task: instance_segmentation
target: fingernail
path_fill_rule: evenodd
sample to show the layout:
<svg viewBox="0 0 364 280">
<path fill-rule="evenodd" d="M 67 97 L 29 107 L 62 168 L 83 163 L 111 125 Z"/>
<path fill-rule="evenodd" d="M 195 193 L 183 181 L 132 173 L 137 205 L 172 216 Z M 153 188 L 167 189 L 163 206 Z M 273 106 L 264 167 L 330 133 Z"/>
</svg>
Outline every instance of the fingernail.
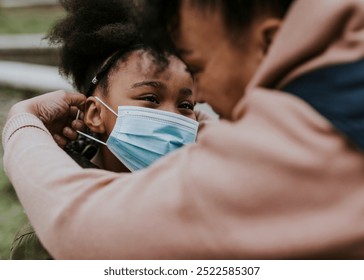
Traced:
<svg viewBox="0 0 364 280">
<path fill-rule="evenodd" d="M 80 129 L 80 125 L 79 125 L 78 121 L 74 120 L 72 123 L 72 127 L 77 130 L 79 130 Z"/>
</svg>

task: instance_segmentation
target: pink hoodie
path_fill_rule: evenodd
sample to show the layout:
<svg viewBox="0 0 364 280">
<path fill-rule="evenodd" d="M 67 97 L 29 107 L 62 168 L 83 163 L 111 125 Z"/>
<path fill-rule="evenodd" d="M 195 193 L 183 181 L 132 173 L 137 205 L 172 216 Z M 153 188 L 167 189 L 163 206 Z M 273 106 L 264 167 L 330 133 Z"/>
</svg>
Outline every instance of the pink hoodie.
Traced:
<svg viewBox="0 0 364 280">
<path fill-rule="evenodd" d="M 55 258 L 66 259 L 237 259 L 310 258 L 364 258 L 364 154 L 356 148 L 323 117 L 302 99 L 279 90 L 301 75 L 329 65 L 354 62 L 364 59 L 364 0 L 297 0 L 289 13 L 272 49 L 251 83 L 244 98 L 234 109 L 235 122 L 222 121 L 207 127 L 199 137 L 199 143 L 180 150 L 160 160 L 150 168 L 133 174 L 119 174 L 101 170 L 83 170 L 56 145 L 40 120 L 29 114 L 16 115 L 8 121 L 3 133 L 5 169 L 15 188 L 30 220 L 44 245 Z"/>
</svg>

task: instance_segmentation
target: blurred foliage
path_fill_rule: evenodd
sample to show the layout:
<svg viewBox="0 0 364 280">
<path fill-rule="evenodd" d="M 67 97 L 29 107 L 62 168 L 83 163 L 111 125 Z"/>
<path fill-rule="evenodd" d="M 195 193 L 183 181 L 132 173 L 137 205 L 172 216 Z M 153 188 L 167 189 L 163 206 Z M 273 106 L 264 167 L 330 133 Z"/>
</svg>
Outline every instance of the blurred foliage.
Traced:
<svg viewBox="0 0 364 280">
<path fill-rule="evenodd" d="M 25 215 L 20 204 L 19 203 L 14 190 L 6 176 L 3 170 L 3 164 L 2 160 L 3 154 L 3 150 L 0 142 L 0 215 L 0 259 L 9 259 L 11 245 L 16 233 L 25 221 Z M 25 97 L 25 93 L 8 89 L 0 88 L 0 131 L 2 131 L 6 118 L 8 112 L 12 105 L 21 100 Z"/>
<path fill-rule="evenodd" d="M 4 8 L 0 9 L 0 34 L 16 34 L 39 33 L 47 33 L 56 20 L 62 17 L 65 13 L 62 8 L 56 6 L 54 7 L 42 7 L 20 8 Z M 3 150 L 0 142 L 0 259 L 9 259 L 11 245 L 16 233 L 25 221 L 26 217 L 16 195 L 14 190 L 4 172 L 2 162 Z M 13 104 L 25 98 L 29 97 L 29 93 L 15 90 L 6 89 L 0 87 L 0 130 L 1 132 L 6 119 L 7 113 Z"/>
<path fill-rule="evenodd" d="M 55 21 L 63 16 L 65 13 L 62 8 L 57 6 L 53 7 L 43 7 L 21 8 L 4 8 L 0 9 L 0 34 L 11 34 L 34 33 L 47 33 Z"/>
<path fill-rule="evenodd" d="M 2 169 L 0 171 L 0 237 L 0 259 L 4 260 L 9 258 L 11 245 L 16 233 L 24 223 L 26 219 L 25 215 L 19 203 L 15 193 L 12 187 L 8 181 Z"/>
</svg>

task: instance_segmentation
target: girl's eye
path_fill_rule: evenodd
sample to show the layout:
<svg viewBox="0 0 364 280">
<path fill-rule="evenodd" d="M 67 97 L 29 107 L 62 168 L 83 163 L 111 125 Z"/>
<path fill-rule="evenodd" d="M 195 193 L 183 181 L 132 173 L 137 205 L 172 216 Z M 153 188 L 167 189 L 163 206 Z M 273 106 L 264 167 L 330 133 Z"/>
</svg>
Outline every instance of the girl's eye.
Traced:
<svg viewBox="0 0 364 280">
<path fill-rule="evenodd" d="M 194 108 L 194 104 L 190 102 L 184 101 L 186 102 L 182 102 L 179 106 L 179 108 L 184 109 L 192 110 L 193 112 Z"/>
<path fill-rule="evenodd" d="M 142 100 L 157 104 L 161 104 L 160 103 L 155 96 L 143 96 L 145 97 L 141 97 L 140 100 Z"/>
</svg>

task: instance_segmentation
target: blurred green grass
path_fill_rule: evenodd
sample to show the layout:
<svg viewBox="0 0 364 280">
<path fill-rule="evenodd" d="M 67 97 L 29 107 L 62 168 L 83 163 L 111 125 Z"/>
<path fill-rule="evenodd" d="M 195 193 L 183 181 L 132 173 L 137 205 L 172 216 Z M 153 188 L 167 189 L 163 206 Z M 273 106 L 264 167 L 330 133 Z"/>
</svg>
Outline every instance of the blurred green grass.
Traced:
<svg viewBox="0 0 364 280">
<path fill-rule="evenodd" d="M 20 228 L 22 224 L 26 221 L 26 217 L 18 201 L 15 193 L 4 173 L 3 170 L 0 170 L 0 230 L 0 259 L 4 260 L 9 258 L 11 245 L 16 233 Z"/>
<path fill-rule="evenodd" d="M 56 20 L 60 18 L 64 15 L 64 11 L 60 7 L 56 6 L 54 7 L 43 7 L 21 8 L 6 8 L 0 9 L 0 34 L 13 34 L 36 33 L 47 33 L 52 25 Z"/>
<path fill-rule="evenodd" d="M 0 9 L 0 34 L 22 34 L 47 33 L 56 20 L 64 15 L 64 11 L 59 7 L 42 7 L 22 8 Z M 9 259 L 11 245 L 16 233 L 25 221 L 26 217 L 16 195 L 14 190 L 6 176 L 3 170 L 3 149 L 0 140 L 0 260 Z M 7 113 L 13 104 L 25 98 L 30 97 L 29 93 L 3 88 L 0 87 L 0 131 L 2 131 L 6 118 Z"/>
</svg>

